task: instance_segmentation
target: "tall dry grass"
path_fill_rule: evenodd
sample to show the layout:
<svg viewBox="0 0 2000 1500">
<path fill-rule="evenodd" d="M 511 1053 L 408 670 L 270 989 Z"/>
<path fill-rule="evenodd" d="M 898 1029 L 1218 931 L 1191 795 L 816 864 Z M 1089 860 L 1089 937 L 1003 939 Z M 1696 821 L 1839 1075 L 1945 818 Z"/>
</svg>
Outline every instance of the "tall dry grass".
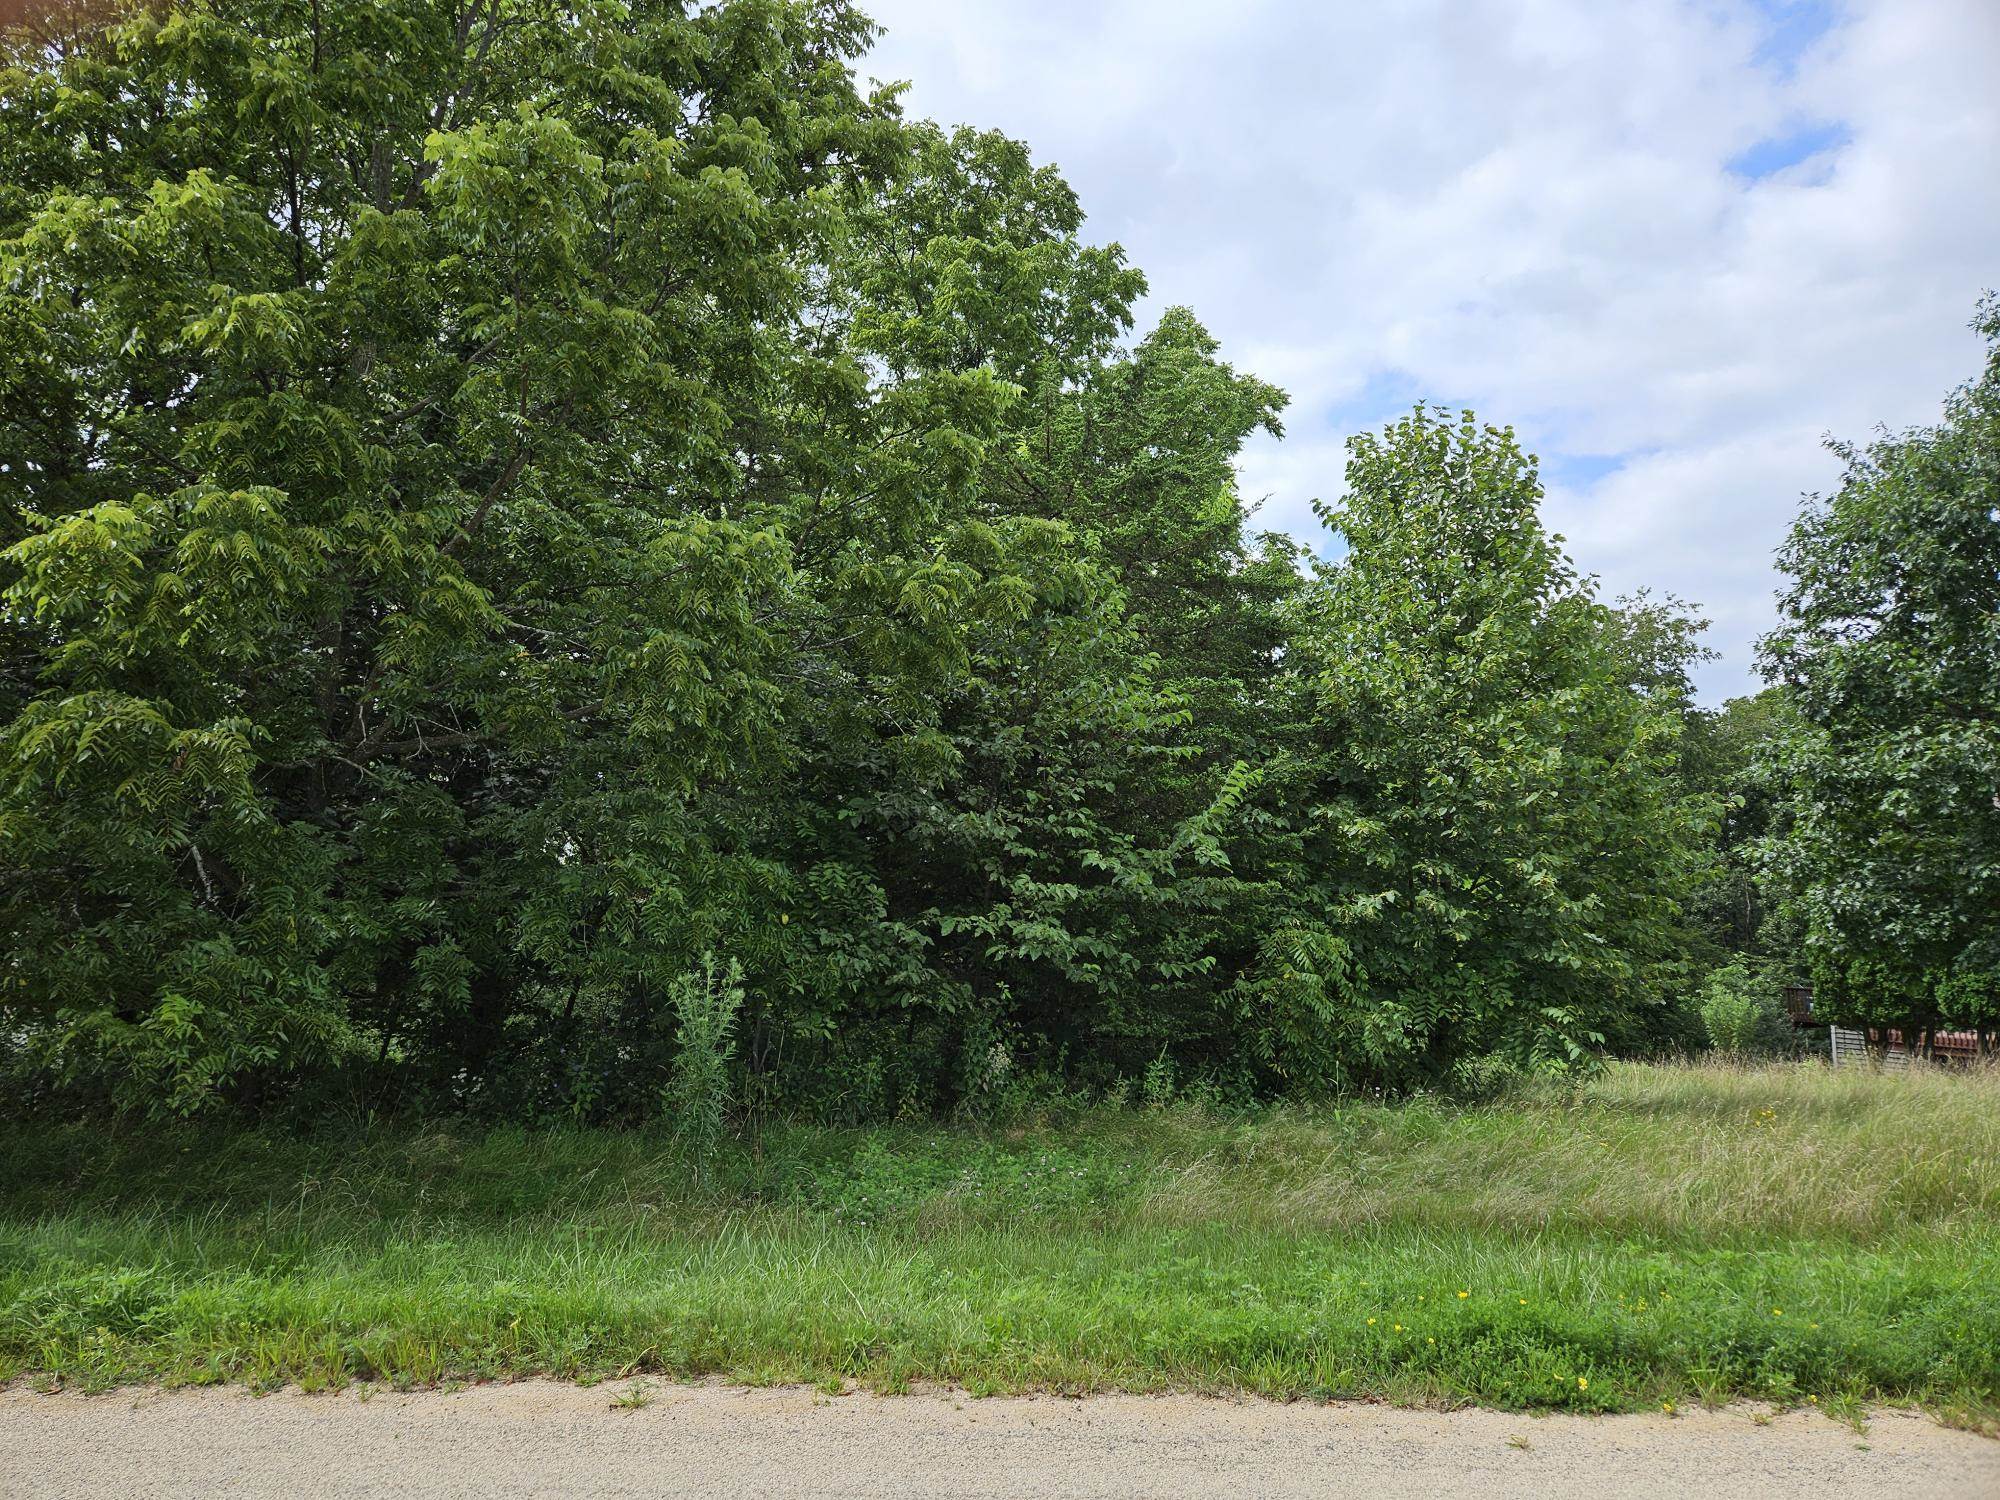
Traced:
<svg viewBox="0 0 2000 1500">
<path fill-rule="evenodd" d="M 1707 1061 L 1682 1065 L 1618 1065 L 1582 1088 L 1525 1086 L 1500 1102 L 1466 1109 L 1430 1103 L 1350 1107 L 1276 1116 L 1235 1137 L 1177 1143 L 1193 1152 L 1157 1175 L 1139 1211 L 1154 1222 L 1178 1224 L 1224 1220 L 1305 1231 L 1406 1223 L 1465 1229 L 1584 1228 L 1615 1233 L 1866 1237 L 1907 1229 L 2000 1224 L 2000 1069 L 1885 1071 L 1789 1064 L 1759 1067 Z"/>
</svg>

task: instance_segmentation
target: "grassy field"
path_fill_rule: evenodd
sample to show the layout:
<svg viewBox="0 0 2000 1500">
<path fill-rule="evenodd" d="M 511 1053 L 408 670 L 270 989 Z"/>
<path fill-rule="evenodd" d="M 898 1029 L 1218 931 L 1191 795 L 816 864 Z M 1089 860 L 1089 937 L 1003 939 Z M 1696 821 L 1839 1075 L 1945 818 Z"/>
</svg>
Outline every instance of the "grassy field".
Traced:
<svg viewBox="0 0 2000 1500">
<path fill-rule="evenodd" d="M 993 1128 L 769 1129 L 698 1170 L 665 1141 L 637 1134 L 436 1129 L 295 1137 L 166 1129 L 15 1128 L 0 1159 L 0 1375 L 100 1386 L 127 1380 L 417 1383 L 543 1371 L 588 1378 L 656 1374 L 896 1388 L 924 1380 L 995 1390 L 1173 1389 L 1620 1410 L 1751 1396 L 1854 1414 L 1868 1401 L 1910 1402 L 1990 1430 L 2000 1393 L 2000 1076 L 1622 1066 L 1582 1090 L 1528 1089 L 1485 1107 L 1355 1105 L 1237 1119 L 1178 1109 L 1086 1111 Z"/>
</svg>

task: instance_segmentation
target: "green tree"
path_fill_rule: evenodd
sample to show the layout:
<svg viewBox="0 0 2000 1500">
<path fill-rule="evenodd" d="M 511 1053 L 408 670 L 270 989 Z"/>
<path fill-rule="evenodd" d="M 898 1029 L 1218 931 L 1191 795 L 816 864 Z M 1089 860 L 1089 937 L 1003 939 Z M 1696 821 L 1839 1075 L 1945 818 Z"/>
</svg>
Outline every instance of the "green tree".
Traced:
<svg viewBox="0 0 2000 1500">
<path fill-rule="evenodd" d="M 1117 250 L 1080 240 L 1081 213 L 1063 181 L 1004 136 L 919 129 L 910 171 L 861 208 L 836 278 L 844 337 L 895 385 L 989 367 L 1021 393 L 984 456 L 971 514 L 1009 547 L 1028 586 L 1019 616 L 986 621 L 969 635 L 969 673 L 933 699 L 934 727 L 913 735 L 907 718 L 855 720 L 813 754 L 799 809 L 809 846 L 798 855 L 842 914 L 811 926 L 818 967 L 806 1072 L 895 1099 L 941 1103 L 1000 1046 L 1023 1061 L 1109 1082 L 1175 1047 L 1193 1067 L 1229 1066 L 1240 1050 L 1232 990 L 1245 915 L 1217 916 L 1241 890 L 1220 844 L 1254 778 L 1241 737 L 1283 640 L 1276 601 L 1298 578 L 1288 550 L 1247 545 L 1230 460 L 1251 429 L 1274 425 L 1282 395 L 1217 361 L 1215 342 L 1180 309 L 1128 354 L 1117 346 L 1143 282 Z"/>
<path fill-rule="evenodd" d="M 1017 609 L 999 548 L 938 525 L 938 507 L 964 490 L 1012 392 L 986 368 L 876 391 L 847 352 L 814 341 L 815 275 L 842 233 L 840 206 L 901 165 L 905 140 L 889 99 L 857 96 L 848 70 L 869 26 L 842 3 L 367 5 L 333 2 L 66 11 L 59 31 L 8 30 L 0 100 L 0 504 L 9 533 L 0 797 L 8 1013 L 61 1068 L 105 1071 L 137 1099 L 194 1108 L 226 1088 L 339 1057 L 371 1056 L 461 1103 L 499 1068 L 560 1088 L 597 1035 L 668 1038 L 667 988 L 708 947 L 771 966 L 784 878 L 759 851 L 762 796 L 792 755 L 794 710 L 859 652 L 903 704 L 965 665 L 964 633 L 986 612 Z"/>
<path fill-rule="evenodd" d="M 1974 324 L 1989 342 L 1984 372 L 1948 399 L 1942 423 L 1859 446 L 1836 444 L 1847 471 L 1832 497 L 1810 500 L 1779 556 L 1790 581 L 1780 599 L 1782 623 L 1761 645 L 1766 672 L 1787 687 L 1797 715 L 1775 762 L 1782 803 L 1766 853 L 1773 882 L 1800 929 L 1819 1008 L 1829 1019 L 1919 1031 L 1945 1024 L 1991 1031 L 2000 1021 L 2000 557 L 2000 304 L 1988 299 Z"/>
<path fill-rule="evenodd" d="M 1635 687 L 1629 622 L 1597 602 L 1540 522 L 1536 466 L 1507 432 L 1420 408 L 1410 418 L 1351 442 L 1346 496 L 1323 515 L 1346 548 L 1305 601 L 1297 635 L 1298 667 L 1310 688 L 1309 725 L 1317 761 L 1309 819 L 1319 909 L 1307 915 L 1344 954 L 1332 1017 L 1347 1076 L 1398 1084 L 1450 1079 L 1487 1056 L 1542 1070 L 1586 1066 L 1609 1038 L 1667 1002 L 1667 972 L 1679 944 L 1678 896 L 1701 820 L 1673 784 L 1681 722 L 1679 697 Z"/>
<path fill-rule="evenodd" d="M 1126 1076 L 1171 1049 L 1184 1074 L 1264 1072 L 1266 1083 L 1285 1074 L 1278 1050 L 1244 989 L 1280 906 L 1276 885 L 1295 836 L 1266 788 L 1271 772 L 1290 752 L 1271 704 L 1281 687 L 1286 602 L 1302 583 L 1298 546 L 1285 537 L 1250 534 L 1233 461 L 1253 431 L 1279 432 L 1284 393 L 1220 360 L 1217 343 L 1188 309 L 1171 308 L 1129 354 L 1102 364 L 1074 389 L 1042 390 L 1024 403 L 1026 420 L 1015 445 L 996 459 L 991 493 L 1010 510 L 1058 515 L 1117 579 L 1130 625 L 1118 659 L 1104 665 L 1125 695 L 1143 684 L 1146 732 L 1111 733 L 1101 816 L 1116 835 L 1090 854 L 1074 879 L 1118 892 L 1116 941 L 1147 959 L 1090 997 L 1066 997 L 1059 1013 L 1097 1028 L 1093 1051 L 1106 1068 Z M 1068 711 L 1044 731 L 1059 738 L 1073 719 Z M 1122 848 L 1125 861 L 1101 857 Z"/>
<path fill-rule="evenodd" d="M 1755 962 L 1777 976 L 1791 974 L 1796 938 L 1783 918 L 1771 910 L 1761 877 L 1758 851 L 1770 831 L 1778 802 L 1771 771 L 1771 753 L 1790 731 L 1793 716 L 1786 689 L 1773 686 L 1753 695 L 1730 699 L 1718 710 L 1696 710 L 1690 715 L 1683 763 L 1689 783 L 1717 799 L 1716 840 L 1706 853 L 1690 901 L 1690 915 L 1699 932 L 1705 957 L 1721 961 L 1723 954 Z"/>
</svg>

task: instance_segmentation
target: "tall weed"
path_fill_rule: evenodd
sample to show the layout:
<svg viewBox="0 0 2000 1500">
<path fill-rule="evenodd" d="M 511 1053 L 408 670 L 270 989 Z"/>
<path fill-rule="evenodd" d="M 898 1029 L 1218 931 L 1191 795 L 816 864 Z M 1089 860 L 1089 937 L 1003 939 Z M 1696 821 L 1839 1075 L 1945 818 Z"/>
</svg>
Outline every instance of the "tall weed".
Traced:
<svg viewBox="0 0 2000 1500">
<path fill-rule="evenodd" d="M 735 1049 L 734 1026 L 744 998 L 741 965 L 733 958 L 721 963 L 713 952 L 704 953 L 699 969 L 676 980 L 670 996 L 678 1019 L 678 1046 L 664 1100 L 674 1129 L 699 1159 L 712 1155 L 721 1140 L 731 1099 L 731 1070 Z"/>
</svg>

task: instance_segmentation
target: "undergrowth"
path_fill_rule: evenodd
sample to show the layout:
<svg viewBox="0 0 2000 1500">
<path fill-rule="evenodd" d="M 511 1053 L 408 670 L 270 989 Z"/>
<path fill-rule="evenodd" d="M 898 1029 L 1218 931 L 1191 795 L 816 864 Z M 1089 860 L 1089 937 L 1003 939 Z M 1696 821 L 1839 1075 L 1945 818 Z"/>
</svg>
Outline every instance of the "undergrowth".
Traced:
<svg viewBox="0 0 2000 1500">
<path fill-rule="evenodd" d="M 1610 1411 L 1749 1397 L 1851 1410 L 1870 1402 L 1916 1402 L 1969 1425 L 1991 1425 L 2000 1389 L 2000 1079 L 1979 1075 L 1620 1066 L 1587 1087 L 1526 1087 L 1484 1106 L 1353 1104 L 1235 1116 L 1184 1108 L 1086 1109 L 1073 1105 L 974 1129 L 912 1126 L 846 1131 L 771 1124 L 696 1160 L 672 1140 L 631 1133 L 354 1128 L 302 1136 L 198 1128 L 18 1127 L 0 1164 L 0 1375 L 100 1387 L 131 1380 L 331 1385 L 522 1375 L 724 1377 L 755 1382 L 955 1383 L 976 1391 L 1166 1389 Z"/>
</svg>

